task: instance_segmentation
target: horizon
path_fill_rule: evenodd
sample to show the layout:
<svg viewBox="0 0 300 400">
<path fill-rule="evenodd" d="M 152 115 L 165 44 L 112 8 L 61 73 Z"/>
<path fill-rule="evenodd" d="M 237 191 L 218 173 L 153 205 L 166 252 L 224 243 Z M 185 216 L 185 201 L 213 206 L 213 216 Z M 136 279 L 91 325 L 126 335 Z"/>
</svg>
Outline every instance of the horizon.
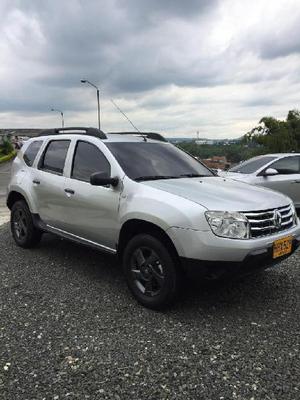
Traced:
<svg viewBox="0 0 300 400">
<path fill-rule="evenodd" d="M 235 138 L 229 137 L 230 136 L 224 137 L 220 137 L 215 139 L 211 137 L 197 137 L 197 134 L 193 135 L 187 136 L 184 135 L 179 133 L 178 136 L 168 136 L 163 132 L 157 132 L 169 139 L 177 139 L 200 140 L 211 140 L 215 141 L 236 140 L 241 139 L 243 135 L 240 136 Z M 56 129 L 51 127 L 49 128 L 0 128 L 0 135 L 6 135 L 9 130 L 11 135 L 12 134 L 16 131 L 41 131 L 45 129 Z M 112 133 L 121 132 L 116 130 L 117 131 L 103 132 L 108 134 Z M 126 130 L 122 132 L 128 132 L 128 134 L 131 134 L 136 133 L 131 131 Z M 21 132 L 15 136 L 22 136 Z M 146 131 L 142 131 L 142 133 L 146 133 L 151 131 Z M 69 126 L 65 126 L 66 129 Z M 25 132 L 24 132 L 24 136 L 26 136 Z M 140 132 L 136 132 L 137 135 Z"/>
</svg>

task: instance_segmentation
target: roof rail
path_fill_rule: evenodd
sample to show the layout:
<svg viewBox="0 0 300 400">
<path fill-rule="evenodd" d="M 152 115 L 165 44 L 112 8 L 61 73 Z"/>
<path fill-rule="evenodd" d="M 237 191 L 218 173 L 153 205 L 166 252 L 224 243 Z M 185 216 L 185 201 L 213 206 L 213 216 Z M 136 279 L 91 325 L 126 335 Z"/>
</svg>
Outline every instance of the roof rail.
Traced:
<svg viewBox="0 0 300 400">
<path fill-rule="evenodd" d="M 69 127 L 65 128 L 61 128 L 47 129 L 40 132 L 37 136 L 43 136 L 58 135 L 66 133 L 71 134 L 81 134 L 89 136 L 93 136 L 102 139 L 107 139 L 107 137 L 104 132 L 96 128 L 88 127 Z"/>
<path fill-rule="evenodd" d="M 145 137 L 150 139 L 164 142 L 168 142 L 166 138 L 164 138 L 161 134 L 153 132 L 110 132 L 107 134 L 125 135 L 131 135 L 140 136 L 145 138 Z"/>
</svg>

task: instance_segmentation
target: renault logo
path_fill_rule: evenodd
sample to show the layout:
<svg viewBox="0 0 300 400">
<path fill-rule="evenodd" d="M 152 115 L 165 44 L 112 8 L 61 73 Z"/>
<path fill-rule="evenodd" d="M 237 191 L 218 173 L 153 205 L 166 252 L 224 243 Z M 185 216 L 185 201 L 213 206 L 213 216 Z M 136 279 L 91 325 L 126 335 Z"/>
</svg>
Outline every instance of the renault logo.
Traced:
<svg viewBox="0 0 300 400">
<path fill-rule="evenodd" d="M 277 210 L 275 210 L 274 213 L 274 223 L 276 227 L 277 228 L 281 228 L 282 221 L 282 217 L 280 212 Z"/>
</svg>

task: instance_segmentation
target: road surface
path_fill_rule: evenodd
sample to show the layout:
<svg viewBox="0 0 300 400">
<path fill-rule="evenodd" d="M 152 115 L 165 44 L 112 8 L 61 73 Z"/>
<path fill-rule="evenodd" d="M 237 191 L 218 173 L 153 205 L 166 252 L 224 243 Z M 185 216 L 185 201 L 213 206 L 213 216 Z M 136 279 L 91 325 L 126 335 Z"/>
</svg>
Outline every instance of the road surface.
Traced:
<svg viewBox="0 0 300 400">
<path fill-rule="evenodd" d="M 196 281 L 188 284 L 183 295 L 176 305 L 162 313 L 150 311 L 136 304 L 129 293 L 117 261 L 94 250 L 48 235 L 44 236 L 39 247 L 29 250 L 18 248 L 12 240 L 8 225 L 1 225 L 0 230 L 0 400 L 100 400 L 105 399 L 140 400 L 295 400 L 300 398 L 299 319 L 300 274 L 298 253 L 275 268 L 234 282 L 202 284 Z"/>
<path fill-rule="evenodd" d="M 212 283 L 190 282 L 176 305 L 162 313 L 150 311 L 138 305 L 130 296 L 117 261 L 96 251 L 46 234 L 37 248 L 24 250 L 16 246 L 12 239 L 8 224 L 1 224 L 0 229 L 0 400 L 99 400 L 106 399 L 133 400 L 137 399 L 202 400 L 295 400 L 300 398 L 300 349 L 299 345 L 300 283 L 299 252 L 273 269 L 234 282 Z M 5 189 L 9 176 L 10 163 L 0 167 L 0 197 L 2 218 L 8 214 L 5 208 Z"/>
</svg>

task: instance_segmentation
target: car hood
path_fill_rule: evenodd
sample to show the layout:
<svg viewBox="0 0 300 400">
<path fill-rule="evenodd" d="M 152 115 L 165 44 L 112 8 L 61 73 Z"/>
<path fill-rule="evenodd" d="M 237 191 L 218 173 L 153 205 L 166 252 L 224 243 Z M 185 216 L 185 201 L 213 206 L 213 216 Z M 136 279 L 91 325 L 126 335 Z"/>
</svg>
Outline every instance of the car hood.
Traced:
<svg viewBox="0 0 300 400">
<path fill-rule="evenodd" d="M 268 189 L 250 185 L 230 179 L 218 177 L 206 177 L 204 178 L 189 178 L 162 180 L 143 182 L 143 184 L 153 188 L 179 196 L 199 204 L 210 210 L 239 211 L 264 210 L 288 205 L 290 201 L 286 196 Z"/>
</svg>

